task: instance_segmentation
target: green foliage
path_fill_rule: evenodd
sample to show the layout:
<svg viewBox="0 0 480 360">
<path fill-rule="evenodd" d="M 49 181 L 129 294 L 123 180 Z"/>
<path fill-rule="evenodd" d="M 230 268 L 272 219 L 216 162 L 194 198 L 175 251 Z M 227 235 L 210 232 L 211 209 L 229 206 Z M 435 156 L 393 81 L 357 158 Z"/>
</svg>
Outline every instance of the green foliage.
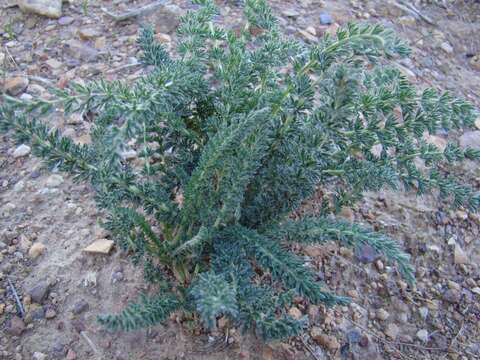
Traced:
<svg viewBox="0 0 480 360">
<path fill-rule="evenodd" d="M 179 43 L 175 57 L 156 41 L 152 28 L 142 29 L 138 41 L 148 73 L 132 83 L 97 81 L 56 91 L 56 99 L 25 103 L 7 96 L 0 110 L 0 130 L 11 133 L 20 142 L 29 142 L 35 154 L 45 159 L 46 163 L 92 184 L 98 206 L 108 214 L 104 224 L 120 248 L 145 269 L 145 278 L 161 284 L 162 290 L 152 297 L 144 296 L 118 314 L 101 316 L 99 321 L 112 329 L 130 329 L 157 324 L 176 310 L 195 311 L 206 327 L 215 327 L 218 317 L 225 316 L 235 325 L 270 340 L 298 334 L 306 327 L 306 319 L 293 319 L 287 311 L 296 295 L 311 303 L 347 304 L 349 299 L 331 293 L 320 284 L 314 271 L 288 249 L 290 243 L 317 244 L 333 240 L 350 247 L 369 245 L 397 265 L 400 274 L 411 284 L 415 274 L 408 257 L 392 239 L 368 229 L 335 217 L 340 209 L 360 201 L 365 190 L 398 189 L 415 190 L 418 194 L 436 192 L 455 206 L 476 210 L 480 204 L 480 196 L 470 186 L 459 183 L 442 165 L 480 157 L 479 151 L 450 142 L 443 151 L 426 140 L 439 131 L 472 127 L 476 114 L 471 104 L 428 88 L 419 93 L 394 66 L 386 65 L 390 59 L 409 55 L 408 47 L 390 30 L 380 26 L 349 24 L 310 47 L 282 35 L 271 11 L 264 0 L 245 0 L 245 26 L 238 32 L 219 27 L 214 21 L 217 11 L 213 0 L 197 0 L 198 9 L 180 18 Z M 66 111 L 92 115 L 91 144 L 79 145 L 37 120 L 61 104 Z M 321 189 L 321 211 L 296 220 L 289 217 L 306 200 Z M 123 154 L 134 149 L 139 157 L 127 160 Z"/>
</svg>

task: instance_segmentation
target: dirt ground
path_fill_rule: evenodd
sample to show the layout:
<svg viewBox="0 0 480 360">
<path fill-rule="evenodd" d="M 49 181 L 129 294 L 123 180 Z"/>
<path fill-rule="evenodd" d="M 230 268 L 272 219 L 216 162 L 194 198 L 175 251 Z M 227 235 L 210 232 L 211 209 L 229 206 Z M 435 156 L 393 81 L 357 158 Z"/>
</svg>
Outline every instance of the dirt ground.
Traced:
<svg viewBox="0 0 480 360">
<path fill-rule="evenodd" d="M 351 306 L 330 309 L 298 303 L 295 307 L 309 317 L 311 328 L 304 335 L 281 343 L 263 344 L 249 334 L 241 335 L 234 329 L 224 329 L 223 334 L 194 333 L 175 315 L 164 325 L 129 333 L 109 333 L 96 323 L 97 314 L 118 310 L 150 287 L 143 279 L 141 269 L 135 268 L 124 254 L 116 249 L 109 255 L 92 255 L 81 252 L 88 244 L 107 235 L 97 224 L 99 215 L 89 185 L 73 183 L 67 175 L 46 171 L 37 157 L 16 155 L 17 146 L 9 136 L 0 136 L 0 359 L 113 359 L 117 360 L 158 359 L 369 359 L 480 359 L 480 216 L 460 210 L 454 211 L 431 196 L 420 198 L 408 193 L 371 193 L 354 209 L 344 211 L 343 216 L 371 225 L 399 240 L 412 256 L 418 282 L 415 288 L 408 287 L 382 259 L 367 259 L 365 265 L 359 262 L 358 255 L 335 245 L 297 248 L 331 290 L 353 297 Z M 106 1 L 70 1 L 63 4 L 63 17 L 57 20 L 24 13 L 4 0 L 0 2 L 1 70 L 2 83 L 18 75 L 29 81 L 18 97 L 48 96 L 48 83 L 63 87 L 71 81 L 86 81 L 100 78 L 133 80 L 141 74 L 134 42 L 139 27 L 147 21 L 154 24 L 161 40 L 170 47 L 174 47 L 176 18 L 191 6 L 187 1 L 175 0 L 145 16 L 116 23 L 101 8 L 119 13 L 146 3 L 126 0 Z M 324 32 L 351 21 L 379 22 L 396 29 L 413 46 L 412 58 L 397 64 L 419 87 L 432 86 L 468 99 L 480 108 L 480 3 L 475 1 L 412 2 L 422 15 L 418 16 L 408 7 L 392 1 L 301 0 L 297 1 L 270 1 L 286 34 L 312 42 Z M 47 119 L 50 123 L 78 141 L 88 141 L 89 122 L 60 116 Z M 235 1 L 219 1 L 225 25 L 235 27 L 241 24 L 240 10 Z M 478 188 L 480 177 L 477 164 L 467 163 L 454 171 Z M 23 320 L 19 317 L 12 289 L 17 293 L 25 310 Z M 474 146 L 480 147 L 480 132 L 473 131 L 468 138 Z M 319 340 L 318 332 L 327 334 Z"/>
</svg>

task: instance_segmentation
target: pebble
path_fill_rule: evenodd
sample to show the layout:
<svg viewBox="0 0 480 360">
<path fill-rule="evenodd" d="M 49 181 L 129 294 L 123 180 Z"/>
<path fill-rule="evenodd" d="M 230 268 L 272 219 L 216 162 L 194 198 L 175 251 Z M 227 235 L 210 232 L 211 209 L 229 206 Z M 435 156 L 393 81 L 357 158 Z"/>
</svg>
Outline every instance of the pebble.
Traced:
<svg viewBox="0 0 480 360">
<path fill-rule="evenodd" d="M 27 155 L 31 152 L 31 148 L 28 145 L 22 144 L 21 145 L 17 147 L 13 153 L 13 157 L 16 158 L 18 158 L 23 157 Z"/>
<path fill-rule="evenodd" d="M 388 319 L 390 315 L 385 309 L 381 308 L 376 311 L 376 318 L 382 321 L 384 321 Z"/>
<path fill-rule="evenodd" d="M 428 315 L 429 309 L 426 307 L 423 307 L 419 308 L 419 313 L 422 319 L 425 320 L 426 320 L 426 319 Z"/>
<path fill-rule="evenodd" d="M 79 37 L 84 40 L 89 40 L 100 36 L 101 34 L 98 30 L 91 28 L 83 28 L 78 31 Z"/>
<path fill-rule="evenodd" d="M 47 358 L 45 354 L 40 352 L 34 352 L 33 357 L 34 360 L 46 360 Z"/>
<path fill-rule="evenodd" d="M 452 304 L 456 304 L 460 302 L 461 298 L 461 292 L 455 289 L 448 289 L 443 295 L 443 300 L 448 302 Z"/>
<path fill-rule="evenodd" d="M 456 243 L 454 250 L 454 263 L 457 265 L 463 264 L 467 264 L 469 263 L 469 259 L 468 257 L 462 248 L 457 244 Z"/>
<path fill-rule="evenodd" d="M 4 88 L 7 93 L 13 96 L 16 96 L 24 92 L 27 88 L 29 84 L 29 81 L 27 77 L 17 76 L 16 77 L 8 78 L 5 82 Z"/>
<path fill-rule="evenodd" d="M 77 113 L 73 113 L 66 119 L 66 123 L 70 125 L 75 125 L 82 124 L 83 122 L 83 117 L 81 114 Z"/>
<path fill-rule="evenodd" d="M 62 13 L 62 0 L 18 0 L 18 5 L 22 11 L 30 12 L 52 18 L 60 18 Z"/>
<path fill-rule="evenodd" d="M 83 299 L 81 299 L 74 305 L 72 310 L 73 314 L 77 315 L 89 309 L 89 304 Z"/>
<path fill-rule="evenodd" d="M 35 242 L 30 248 L 28 252 L 29 257 L 33 259 L 35 259 L 44 253 L 46 249 L 46 246 L 43 244 L 39 242 Z"/>
<path fill-rule="evenodd" d="M 69 349 L 66 356 L 66 360 L 76 360 L 77 358 L 77 356 L 75 352 L 71 349 Z"/>
<path fill-rule="evenodd" d="M 20 336 L 25 330 L 25 325 L 23 321 L 20 317 L 16 316 L 13 316 L 10 320 L 7 325 L 6 332 L 12 335 L 16 336 Z"/>
<path fill-rule="evenodd" d="M 48 319 L 53 319 L 57 315 L 56 311 L 52 308 L 48 308 L 45 313 L 45 318 Z"/>
<path fill-rule="evenodd" d="M 316 343 L 329 350 L 330 351 L 335 351 L 339 349 L 340 348 L 340 344 L 337 339 L 333 336 L 328 335 L 324 333 L 322 329 L 319 327 L 312 327 L 311 331 L 310 329 L 310 334 L 312 338 Z"/>
<path fill-rule="evenodd" d="M 423 342 L 427 342 L 429 338 L 429 334 L 427 330 L 423 329 L 421 329 L 416 333 L 416 337 Z"/>
<path fill-rule="evenodd" d="M 105 239 L 100 239 L 95 241 L 91 244 L 82 250 L 85 252 L 90 253 L 105 254 L 109 254 L 115 243 L 111 240 Z"/>
<path fill-rule="evenodd" d="M 475 69 L 480 71 L 480 54 L 478 54 L 474 56 L 469 61 L 471 66 Z"/>
<path fill-rule="evenodd" d="M 57 70 L 61 68 L 63 65 L 63 63 L 55 59 L 49 59 L 44 63 L 53 70 Z"/>
<path fill-rule="evenodd" d="M 27 292 L 30 296 L 32 300 L 36 303 L 40 304 L 45 300 L 48 295 L 50 289 L 50 285 L 48 282 L 41 280 L 32 288 Z"/>
<path fill-rule="evenodd" d="M 452 54 L 454 51 L 453 47 L 447 42 L 443 42 L 440 46 L 443 51 L 444 51 L 448 54 Z"/>
<path fill-rule="evenodd" d="M 300 14 L 297 10 L 293 9 L 286 9 L 282 11 L 282 14 L 287 17 L 294 18 L 298 17 Z"/>
<path fill-rule="evenodd" d="M 385 335 L 394 340 L 396 339 L 400 331 L 399 327 L 395 324 L 393 323 L 389 323 L 391 324 L 388 324 L 385 331 Z"/>
<path fill-rule="evenodd" d="M 375 249 L 371 246 L 367 244 L 364 244 L 357 248 L 357 249 L 355 254 L 358 260 L 363 263 L 371 263 L 377 259 L 378 259 L 379 255 Z"/>
<path fill-rule="evenodd" d="M 329 25 L 333 23 L 333 19 L 330 14 L 325 12 L 321 12 L 319 18 L 321 26 L 322 25 Z"/>
<path fill-rule="evenodd" d="M 58 23 L 63 26 L 69 25 L 73 23 L 74 22 L 74 18 L 69 16 L 63 16 L 58 19 Z"/>
<path fill-rule="evenodd" d="M 61 185 L 64 181 L 63 177 L 61 175 L 57 174 L 52 174 L 54 175 L 49 176 L 46 181 L 46 186 L 50 188 L 55 188 Z"/>
<path fill-rule="evenodd" d="M 476 130 L 474 131 L 468 131 L 464 133 L 460 136 L 459 141 L 460 146 L 464 148 L 468 146 L 478 150 L 480 150 L 480 130 Z"/>
<path fill-rule="evenodd" d="M 89 46 L 78 40 L 72 39 L 66 42 L 67 47 L 66 48 L 67 52 L 73 57 L 78 60 L 88 62 L 92 62 L 97 60 L 100 54 L 98 50 Z"/>
<path fill-rule="evenodd" d="M 347 339 L 350 344 L 359 343 L 362 337 L 359 331 L 355 329 L 351 329 L 353 330 L 348 331 L 346 335 L 347 335 Z"/>
<path fill-rule="evenodd" d="M 293 318 L 298 320 L 298 319 L 302 318 L 303 314 L 302 313 L 297 307 L 294 306 L 289 309 L 288 314 L 293 317 Z"/>
</svg>

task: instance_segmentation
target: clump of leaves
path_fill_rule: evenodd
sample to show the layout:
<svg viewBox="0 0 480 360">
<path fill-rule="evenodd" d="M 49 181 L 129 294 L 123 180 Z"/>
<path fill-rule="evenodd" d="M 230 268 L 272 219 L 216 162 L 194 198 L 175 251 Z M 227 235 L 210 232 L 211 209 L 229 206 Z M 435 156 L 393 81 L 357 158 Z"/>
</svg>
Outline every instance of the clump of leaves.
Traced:
<svg viewBox="0 0 480 360">
<path fill-rule="evenodd" d="M 317 274 L 287 248 L 290 243 L 319 244 L 332 240 L 353 248 L 368 245 L 386 257 L 411 284 L 415 277 L 408 255 L 390 238 L 334 216 L 343 208 L 361 200 L 363 191 L 387 188 L 414 190 L 421 194 L 432 190 L 451 200 L 454 206 L 477 210 L 480 196 L 441 169 L 440 163 L 480 157 L 479 151 L 449 143 L 443 151 L 427 141 L 426 135 L 445 129 L 472 127 L 476 113 L 470 104 L 429 88 L 419 93 L 395 67 L 386 65 L 392 58 L 408 56 L 408 47 L 390 30 L 378 25 L 348 25 L 311 46 L 283 36 L 265 0 L 246 0 L 244 10 L 246 21 L 241 31 L 226 30 L 216 24 L 217 9 L 213 0 L 197 0 L 198 8 L 181 18 L 178 32 L 180 39 L 175 57 L 156 41 L 152 29 L 143 29 L 137 42 L 143 51 L 143 63 L 153 70 L 133 83 L 98 81 L 57 91 L 55 100 L 24 103 L 10 99 L 1 108 L 0 127 L 15 134 L 19 142 L 30 142 L 35 153 L 52 166 L 72 174 L 79 180 L 90 181 L 96 193 L 97 205 L 109 214 L 104 224 L 118 244 L 136 263 L 144 265 L 147 280 L 162 282 L 157 294 L 145 295 L 118 314 L 99 316 L 100 322 L 113 329 L 130 329 L 157 324 L 179 309 L 196 312 L 206 327 L 215 327 L 219 316 L 224 316 L 245 330 L 252 329 L 267 340 L 298 334 L 305 327 L 305 319 L 295 319 L 286 312 L 295 296 L 301 296 L 311 303 L 347 304 L 348 298 L 331 293 L 317 281 Z M 90 144 L 80 145 L 47 127 L 36 118 L 62 103 L 66 112 L 80 112 L 94 118 Z M 320 212 L 295 219 L 291 213 L 321 188 L 324 195 Z"/>
</svg>

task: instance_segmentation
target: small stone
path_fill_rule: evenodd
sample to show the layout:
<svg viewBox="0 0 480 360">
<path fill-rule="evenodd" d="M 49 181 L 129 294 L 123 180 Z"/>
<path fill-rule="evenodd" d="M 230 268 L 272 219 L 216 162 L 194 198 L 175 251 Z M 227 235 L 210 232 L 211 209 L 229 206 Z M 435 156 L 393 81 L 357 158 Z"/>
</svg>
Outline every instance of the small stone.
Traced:
<svg viewBox="0 0 480 360">
<path fill-rule="evenodd" d="M 371 246 L 367 244 L 362 245 L 356 249 L 356 253 L 355 254 L 359 261 L 363 263 L 371 263 L 377 259 L 378 259 L 379 255 L 377 251 Z"/>
<path fill-rule="evenodd" d="M 468 146 L 473 148 L 477 150 L 480 150 L 480 130 L 475 130 L 477 131 L 468 131 L 464 133 L 460 136 L 459 141 L 460 146 L 464 148 Z"/>
<path fill-rule="evenodd" d="M 104 49 L 106 46 L 106 37 L 102 36 L 95 39 L 94 45 L 95 49 Z"/>
<path fill-rule="evenodd" d="M 440 46 L 440 48 L 448 54 L 452 54 L 454 51 L 453 47 L 447 42 L 443 42 Z"/>
<path fill-rule="evenodd" d="M 388 324 L 386 329 L 385 331 L 385 335 L 390 338 L 394 340 L 396 339 L 400 331 L 399 327 L 395 324 L 393 323 L 389 323 L 391 324 Z"/>
<path fill-rule="evenodd" d="M 22 93 L 26 90 L 29 84 L 29 81 L 27 77 L 17 76 L 18 77 L 13 77 L 6 80 L 5 83 L 4 87 L 6 92 L 11 95 L 14 96 L 20 95 Z"/>
<path fill-rule="evenodd" d="M 100 54 L 98 50 L 89 46 L 78 40 L 73 39 L 66 42 L 66 49 L 69 54 L 76 59 L 81 61 L 92 62 L 96 60 Z"/>
<path fill-rule="evenodd" d="M 477 295 L 480 295 L 480 287 L 475 287 L 471 289 L 471 292 Z"/>
<path fill-rule="evenodd" d="M 61 175 L 57 174 L 52 174 L 54 175 L 49 176 L 46 181 L 46 186 L 50 188 L 55 188 L 61 185 L 64 181 L 63 177 Z"/>
<path fill-rule="evenodd" d="M 376 318 L 382 321 L 384 321 L 388 319 L 390 315 L 385 309 L 381 308 L 376 311 Z"/>
<path fill-rule="evenodd" d="M 69 16 L 63 16 L 58 19 L 58 23 L 63 26 L 69 25 L 73 23 L 74 22 L 74 18 Z"/>
<path fill-rule="evenodd" d="M 340 348 L 340 344 L 337 339 L 333 336 L 328 335 L 324 334 L 322 329 L 318 327 L 313 327 L 310 333 L 311 336 L 314 341 L 321 346 L 332 352 L 337 350 Z"/>
<path fill-rule="evenodd" d="M 76 360 L 77 358 L 76 353 L 71 349 L 69 349 L 66 356 L 66 360 Z"/>
<path fill-rule="evenodd" d="M 41 304 L 43 301 L 48 295 L 50 288 L 50 284 L 45 281 L 39 281 L 35 286 L 28 291 L 28 293 L 33 301 L 36 303 Z"/>
<path fill-rule="evenodd" d="M 401 24 L 404 25 L 415 25 L 416 23 L 416 19 L 412 16 L 400 16 L 397 21 Z"/>
<path fill-rule="evenodd" d="M 52 18 L 60 18 L 62 13 L 62 0 L 18 0 L 18 5 L 22 11 L 30 12 L 45 16 Z"/>
<path fill-rule="evenodd" d="M 443 300 L 452 304 L 456 304 L 460 302 L 461 298 L 461 292 L 455 289 L 448 289 L 443 295 Z"/>
<path fill-rule="evenodd" d="M 299 16 L 300 14 L 297 10 L 293 9 L 286 9 L 282 11 L 282 14 L 286 17 L 295 18 Z"/>
<path fill-rule="evenodd" d="M 45 354 L 40 352 L 34 352 L 33 357 L 34 360 L 46 360 L 47 358 Z"/>
<path fill-rule="evenodd" d="M 18 146 L 13 153 L 13 157 L 15 158 L 19 158 L 27 155 L 31 152 L 31 148 L 27 145 L 23 144 L 19 146 Z"/>
<path fill-rule="evenodd" d="M 0 315 L 2 315 L 4 313 L 6 306 L 4 303 L 0 303 Z"/>
<path fill-rule="evenodd" d="M 428 331 L 424 329 L 420 329 L 416 334 L 416 337 L 424 343 L 428 341 L 429 337 Z"/>
<path fill-rule="evenodd" d="M 425 320 L 426 320 L 426 319 L 428 315 L 429 309 L 426 307 L 423 307 L 419 308 L 419 313 L 422 319 Z"/>
<path fill-rule="evenodd" d="M 45 318 L 48 319 L 53 319 L 57 315 L 56 311 L 52 308 L 48 308 L 45 313 Z"/>
<path fill-rule="evenodd" d="M 333 23 L 333 19 L 330 14 L 325 12 L 321 12 L 319 18 L 321 26 L 322 25 L 329 25 Z"/>
<path fill-rule="evenodd" d="M 127 160 L 132 160 L 136 158 L 138 156 L 136 151 L 132 150 L 127 150 L 121 153 L 121 155 L 122 159 Z"/>
<path fill-rule="evenodd" d="M 100 36 L 101 34 L 98 30 L 91 28 L 83 28 L 85 29 L 80 29 L 78 33 L 80 38 L 84 40 L 89 40 Z"/>
<path fill-rule="evenodd" d="M 89 309 L 89 304 L 83 299 L 82 299 L 76 303 L 73 308 L 72 311 L 75 315 L 77 315 Z"/>
<path fill-rule="evenodd" d="M 35 259 L 44 253 L 46 249 L 46 247 L 44 244 L 37 242 L 38 243 L 34 243 L 30 248 L 28 252 L 29 257 L 33 259 Z"/>
<path fill-rule="evenodd" d="M 353 330 L 348 331 L 346 335 L 347 335 L 347 339 L 350 344 L 352 344 L 359 343 L 362 337 L 359 331 L 355 329 L 351 329 Z"/>
<path fill-rule="evenodd" d="M 20 317 L 16 316 L 13 316 L 9 322 L 7 324 L 6 332 L 10 334 L 15 336 L 19 336 L 23 333 L 25 329 L 25 325 L 23 321 Z"/>
<path fill-rule="evenodd" d="M 70 125 L 75 125 L 82 124 L 83 122 L 83 117 L 81 114 L 77 113 L 73 113 L 66 119 L 66 123 Z"/>
<path fill-rule="evenodd" d="M 83 249 L 84 252 L 93 253 L 105 254 L 109 254 L 115 243 L 111 240 L 105 239 L 99 239 L 101 240 L 97 240 L 91 244 L 87 247 Z"/>
<path fill-rule="evenodd" d="M 355 215 L 352 209 L 353 208 L 343 206 L 339 214 L 342 217 L 352 222 L 355 220 Z"/>
<path fill-rule="evenodd" d="M 53 70 L 57 70 L 61 68 L 63 65 L 63 63 L 55 59 L 48 59 L 45 63 Z"/>
<path fill-rule="evenodd" d="M 368 336 L 364 335 L 365 336 L 362 336 L 359 342 L 359 345 L 364 348 L 368 347 L 369 343 L 369 339 Z"/>
<path fill-rule="evenodd" d="M 383 272 L 384 268 L 384 266 L 383 262 L 379 259 L 375 262 L 375 265 L 377 269 L 379 272 Z"/>
<path fill-rule="evenodd" d="M 298 320 L 298 319 L 302 318 L 303 314 L 302 313 L 297 307 L 294 306 L 289 309 L 288 314 L 293 317 L 293 318 Z"/>
<path fill-rule="evenodd" d="M 469 61 L 471 66 L 475 69 L 480 71 L 480 54 L 478 54 L 474 56 Z"/>
<path fill-rule="evenodd" d="M 457 244 L 456 243 L 454 250 L 454 263 L 457 265 L 464 264 L 468 264 L 469 262 L 469 260 L 466 254 L 462 248 Z"/>
</svg>

